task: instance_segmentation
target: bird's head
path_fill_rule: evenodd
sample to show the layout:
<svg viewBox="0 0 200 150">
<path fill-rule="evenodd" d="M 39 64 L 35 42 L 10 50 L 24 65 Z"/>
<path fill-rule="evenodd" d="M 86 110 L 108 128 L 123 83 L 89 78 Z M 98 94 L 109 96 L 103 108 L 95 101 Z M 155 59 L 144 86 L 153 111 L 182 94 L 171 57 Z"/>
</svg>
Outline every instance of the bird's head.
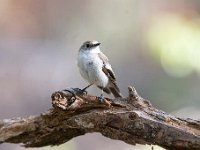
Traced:
<svg viewBox="0 0 200 150">
<path fill-rule="evenodd" d="M 80 51 L 88 51 L 98 48 L 101 43 L 100 43 L 96 41 L 88 41 L 84 42 L 80 48 L 79 52 Z"/>
</svg>

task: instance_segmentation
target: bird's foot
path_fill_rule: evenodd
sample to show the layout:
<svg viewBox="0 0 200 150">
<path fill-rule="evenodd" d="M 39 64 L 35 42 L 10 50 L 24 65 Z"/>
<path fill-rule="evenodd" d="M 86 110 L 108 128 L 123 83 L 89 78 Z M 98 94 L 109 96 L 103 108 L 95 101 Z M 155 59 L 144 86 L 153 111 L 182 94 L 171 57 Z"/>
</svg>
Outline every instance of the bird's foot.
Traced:
<svg viewBox="0 0 200 150">
<path fill-rule="evenodd" d="M 76 88 L 68 88 L 70 89 L 65 89 L 61 91 L 65 91 L 69 92 L 74 96 L 78 94 L 86 94 L 87 96 L 87 92 L 85 88 L 84 89 Z"/>
<path fill-rule="evenodd" d="M 97 97 L 97 98 L 102 104 L 104 101 L 104 97 L 102 93 L 100 96 L 101 97 Z"/>
<path fill-rule="evenodd" d="M 62 90 L 62 91 L 71 93 L 73 97 L 77 97 L 76 96 L 75 92 L 76 94 L 76 89 L 72 88 L 70 88 L 66 89 Z"/>
<path fill-rule="evenodd" d="M 68 105 L 72 103 L 77 99 L 76 96 L 77 89 L 71 88 L 66 89 L 62 90 L 62 91 L 71 93 L 72 95 L 68 101 L 67 100 L 65 105 Z"/>
</svg>

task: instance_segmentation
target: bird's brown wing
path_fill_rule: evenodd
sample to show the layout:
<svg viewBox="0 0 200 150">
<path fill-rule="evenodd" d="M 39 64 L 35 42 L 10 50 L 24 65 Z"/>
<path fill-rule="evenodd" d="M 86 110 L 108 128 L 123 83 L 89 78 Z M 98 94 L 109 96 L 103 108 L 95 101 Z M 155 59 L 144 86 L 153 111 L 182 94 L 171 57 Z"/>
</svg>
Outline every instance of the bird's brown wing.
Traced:
<svg viewBox="0 0 200 150">
<path fill-rule="evenodd" d="M 102 69 L 103 71 L 108 77 L 110 79 L 113 81 L 116 81 L 116 78 L 114 73 L 111 67 L 107 67 L 110 66 L 108 58 L 102 53 L 98 53 L 99 58 L 102 60 L 103 64 L 103 68 Z"/>
<path fill-rule="evenodd" d="M 116 79 L 115 75 L 109 63 L 108 58 L 102 53 L 100 53 L 98 54 L 100 59 L 102 60 L 104 65 L 103 64 L 102 70 L 106 75 L 109 79 L 109 80 L 112 85 L 112 86 L 109 87 L 109 89 L 113 94 L 115 97 L 122 97 L 122 95 L 121 95 L 119 87 L 117 86 Z"/>
</svg>

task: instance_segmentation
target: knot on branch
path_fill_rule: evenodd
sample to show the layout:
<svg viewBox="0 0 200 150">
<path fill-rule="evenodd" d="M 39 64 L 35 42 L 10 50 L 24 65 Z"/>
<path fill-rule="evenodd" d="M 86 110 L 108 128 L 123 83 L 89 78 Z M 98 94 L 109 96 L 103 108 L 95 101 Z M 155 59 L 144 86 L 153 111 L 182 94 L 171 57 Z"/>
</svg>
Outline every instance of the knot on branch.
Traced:
<svg viewBox="0 0 200 150">
<path fill-rule="evenodd" d="M 151 105 L 150 101 L 147 100 L 142 98 L 143 97 L 140 97 L 135 88 L 131 86 L 129 86 L 128 89 L 129 94 L 128 99 L 129 103 L 131 103 L 134 107 L 139 108 L 147 108 L 152 107 L 152 103 Z"/>
<path fill-rule="evenodd" d="M 52 104 L 54 107 L 58 107 L 63 109 L 65 110 L 70 107 L 73 102 L 74 102 L 76 97 L 73 96 L 69 94 L 67 95 L 62 92 L 58 92 L 60 91 L 53 93 L 51 97 L 52 99 Z"/>
<path fill-rule="evenodd" d="M 138 100 L 140 97 L 137 92 L 135 88 L 131 86 L 128 87 L 129 97 L 130 101 L 131 99 Z"/>
</svg>

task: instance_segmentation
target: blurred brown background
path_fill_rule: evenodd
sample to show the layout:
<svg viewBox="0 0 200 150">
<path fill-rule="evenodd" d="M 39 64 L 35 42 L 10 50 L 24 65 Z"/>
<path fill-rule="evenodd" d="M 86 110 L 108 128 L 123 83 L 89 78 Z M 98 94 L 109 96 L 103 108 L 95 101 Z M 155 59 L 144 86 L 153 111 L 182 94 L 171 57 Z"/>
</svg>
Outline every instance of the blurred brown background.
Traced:
<svg viewBox="0 0 200 150">
<path fill-rule="evenodd" d="M 161 0 L 127 0 L 123 1 L 119 0 L 108 0 L 104 1 L 100 0 L 75 0 L 71 1 L 67 0 L 0 0 L 0 93 L 1 97 L 0 114 L 0 119 L 16 117 L 23 117 L 31 115 L 36 115 L 47 110 L 51 107 L 51 101 L 50 97 L 52 92 L 70 87 L 84 87 L 86 84 L 79 74 L 76 64 L 77 51 L 82 43 L 87 40 L 96 40 L 102 43 L 101 48 L 104 53 L 108 56 L 116 74 L 118 82 L 123 94 L 127 96 L 127 86 L 134 85 L 141 96 L 150 100 L 154 106 L 167 112 L 182 117 L 200 118 L 200 109 L 199 111 L 200 102 L 200 1 L 196 0 L 179 0 L 173 1 Z M 38 150 L 48 150 L 52 149 L 61 150 L 86 150 L 90 149 L 101 150 L 110 150 L 151 149 L 151 146 L 143 146 L 139 145 L 135 147 L 124 143 L 120 141 L 115 141 L 104 137 L 99 134 L 88 134 L 74 139 L 69 142 L 58 147 L 52 147 L 38 148 Z M 0 150 L 24 150 L 24 148 L 13 144 L 1 144 Z M 99 95 L 100 91 L 97 88 L 93 87 L 88 92 Z M 154 149 L 162 149 L 157 147 Z"/>
</svg>

